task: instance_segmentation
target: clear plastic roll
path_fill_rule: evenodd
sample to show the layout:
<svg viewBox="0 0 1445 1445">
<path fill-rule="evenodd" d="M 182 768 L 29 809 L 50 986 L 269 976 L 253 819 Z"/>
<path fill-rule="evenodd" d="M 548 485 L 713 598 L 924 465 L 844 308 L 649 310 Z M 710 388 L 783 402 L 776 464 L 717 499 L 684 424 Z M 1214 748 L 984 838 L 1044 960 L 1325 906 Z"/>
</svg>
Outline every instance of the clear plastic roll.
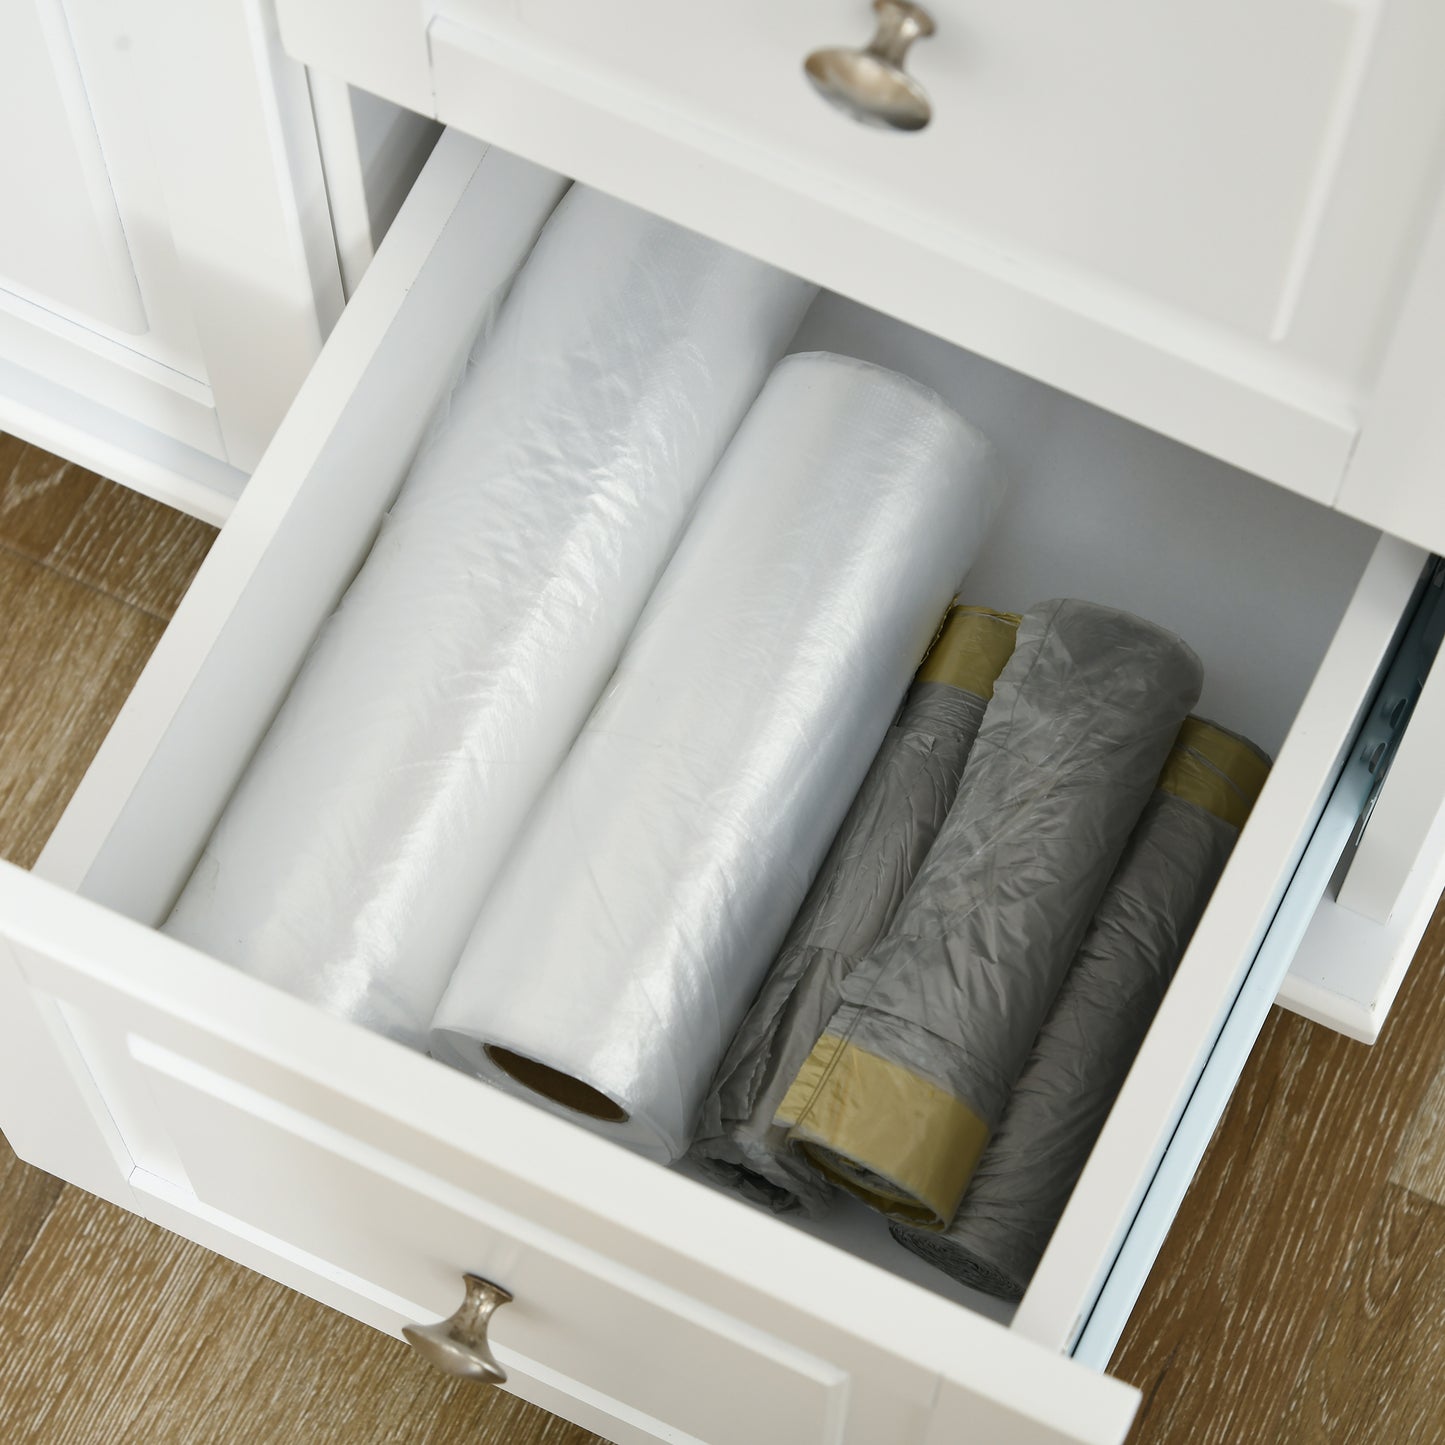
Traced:
<svg viewBox="0 0 1445 1445">
<path fill-rule="evenodd" d="M 1012 650 L 1020 618 L 977 607 L 953 608 L 880 748 L 792 928 L 727 1051 L 706 1100 L 690 1155 L 709 1175 L 748 1198 L 780 1212 L 800 1209 L 815 1217 L 825 1212 L 834 1189 L 793 1151 L 773 1118 L 789 1085 L 842 1000 L 842 984 L 886 930 L 951 807 L 995 681 Z"/>
<path fill-rule="evenodd" d="M 483 911 L 434 1020 L 434 1054 L 549 1105 L 662 1161 L 685 1152 L 709 1081 L 804 897 L 963 575 L 982 543 L 1002 486 L 988 445 L 932 392 L 908 379 L 853 359 L 810 353 L 787 358 L 773 374 L 721 462 L 600 703 L 538 806 Z"/>
<path fill-rule="evenodd" d="M 942 1234 L 893 1223 L 894 1239 L 961 1282 L 1007 1299 L 1021 1299 L 1057 1224 L 1268 772 L 1268 761 L 1253 745 L 1200 719 L 1188 720 L 1128 844 L 1004 1110 L 998 1130 L 983 1153 L 957 1214 Z"/>
<path fill-rule="evenodd" d="M 261 747 L 232 797 L 166 927 L 174 935 L 324 1008 L 415 1046 L 424 1046 L 432 1014 L 492 880 L 526 814 L 562 759 L 607 680 L 707 478 L 810 303 L 814 288 L 750 258 L 584 187 L 574 186 L 556 209 L 429 433 L 362 569 L 321 633 Z"/>
<path fill-rule="evenodd" d="M 886 935 L 845 985 L 843 1003 L 790 1088 L 776 1118 L 814 1166 L 890 1217 L 936 1229 L 949 1224 L 1127 841 L 1203 683 L 1199 658 L 1177 637 L 1134 616 L 1085 602 L 1061 599 L 1025 612 L 1014 652 L 998 679 L 952 811 Z"/>
</svg>

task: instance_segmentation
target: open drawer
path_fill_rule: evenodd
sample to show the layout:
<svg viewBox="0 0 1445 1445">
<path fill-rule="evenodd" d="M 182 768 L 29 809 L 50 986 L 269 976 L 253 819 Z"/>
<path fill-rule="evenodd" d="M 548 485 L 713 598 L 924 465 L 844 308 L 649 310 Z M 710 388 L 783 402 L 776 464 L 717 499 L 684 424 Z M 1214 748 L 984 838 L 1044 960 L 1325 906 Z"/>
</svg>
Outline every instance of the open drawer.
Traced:
<svg viewBox="0 0 1445 1445">
<path fill-rule="evenodd" d="M 991 1442 L 1121 1441 L 1134 1410 L 1134 1392 L 1085 1367 L 1104 1363 L 1360 809 L 1359 737 L 1420 596 L 1424 553 L 859 305 L 823 294 L 803 323 L 795 348 L 848 350 L 914 374 L 950 398 L 999 444 L 1015 481 L 990 545 L 966 583 L 966 598 L 1009 608 L 1068 593 L 1131 608 L 1184 634 L 1206 663 L 1204 712 L 1258 739 L 1278 760 L 1029 1292 L 1015 1312 L 968 1291 L 892 1245 L 881 1223 L 857 1209 L 806 1227 L 774 1217 L 265 986 L 156 932 L 316 631 L 352 576 L 466 347 L 564 187 L 562 178 L 452 133 L 444 137 L 53 837 L 35 877 L 0 869 L 0 1092 L 4 1127 L 22 1156 L 392 1332 L 457 1305 L 463 1270 L 492 1277 L 517 1296 L 495 1319 L 495 1346 L 517 1391 L 616 1440 Z"/>
</svg>

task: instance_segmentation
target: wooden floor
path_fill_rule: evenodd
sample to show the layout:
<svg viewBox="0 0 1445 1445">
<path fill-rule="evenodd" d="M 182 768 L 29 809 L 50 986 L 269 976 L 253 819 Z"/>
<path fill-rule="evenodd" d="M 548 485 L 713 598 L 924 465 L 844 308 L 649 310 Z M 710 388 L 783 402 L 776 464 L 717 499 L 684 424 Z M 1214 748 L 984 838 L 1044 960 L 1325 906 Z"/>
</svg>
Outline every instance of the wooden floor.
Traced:
<svg viewBox="0 0 1445 1445">
<path fill-rule="evenodd" d="M 1298 1445 L 1445 1441 L 1445 916 L 1437 918 L 1381 1042 L 1371 1050 L 1279 1012 L 1268 1023 L 1111 1368 L 1146 1394 L 1132 1445 Z M 288 1442 L 583 1445 L 596 1437 L 503 1395 L 442 1381 L 396 1343 L 18 1162 L 0 1140 L 0 1442 L 145 1442 Z M 30 865 L 215 535 L 207 528 L 0 435 L 0 856 Z"/>
</svg>

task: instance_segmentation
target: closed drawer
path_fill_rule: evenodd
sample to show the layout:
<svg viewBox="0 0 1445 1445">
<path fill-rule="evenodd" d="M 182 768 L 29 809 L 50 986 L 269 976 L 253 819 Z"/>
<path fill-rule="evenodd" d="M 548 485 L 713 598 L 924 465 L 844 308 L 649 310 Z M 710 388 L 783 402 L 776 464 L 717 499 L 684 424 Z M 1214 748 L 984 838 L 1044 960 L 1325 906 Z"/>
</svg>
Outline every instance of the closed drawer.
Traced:
<svg viewBox="0 0 1445 1445">
<path fill-rule="evenodd" d="M 606 1410 L 608 1434 L 634 1416 L 704 1439 L 743 1444 L 756 1438 L 752 1422 L 731 1404 L 738 1391 L 768 1401 L 769 1425 L 782 1440 L 822 1443 L 847 1406 L 848 1372 L 704 1304 L 547 1224 L 546 1218 L 492 1183 L 484 1196 L 459 1187 L 298 1106 L 295 1085 L 239 1058 L 212 1068 L 148 1039 L 132 1048 L 147 1076 L 160 1118 L 180 1152 L 195 1197 L 425 1310 L 449 1311 L 459 1288 L 456 1260 L 487 1277 L 505 1280 L 515 1299 L 497 1330 L 504 1364 L 523 1376 L 560 1376 L 583 1403 Z M 900 1380 L 889 1381 L 895 1411 L 922 1408 L 929 1381 L 914 1369 L 912 1402 Z"/>
<path fill-rule="evenodd" d="M 1008 608 L 1068 593 L 1132 608 L 1189 636 L 1206 663 L 1204 710 L 1275 751 L 1277 763 L 1028 1295 L 1013 1314 L 930 1271 L 853 1213 L 805 1229 L 752 1208 L 251 980 L 156 931 L 323 618 L 352 576 L 462 351 L 562 189 L 562 179 L 451 133 L 443 140 L 59 827 L 35 877 L 0 870 L 0 985 L 32 1024 L 0 1067 L 5 1123 L 23 1154 L 386 1328 L 453 1308 L 463 1269 L 494 1277 L 518 1297 L 494 1322 L 516 1389 L 618 1439 L 1019 1442 L 1120 1441 L 1133 1410 L 1134 1393 L 1065 1356 L 1100 1361 L 1131 1300 L 1289 962 L 1292 916 L 1312 910 L 1333 868 L 1318 845 L 1348 794 L 1355 741 L 1418 595 L 1425 554 L 838 296 L 820 297 L 794 344 L 851 351 L 911 372 L 953 399 L 1000 444 L 1014 488 L 967 595 Z"/>
<path fill-rule="evenodd" d="M 589 182 L 1325 502 L 1335 499 L 1435 194 L 1445 103 L 1432 60 L 1445 44 L 1445 12 L 1428 0 L 1385 0 L 1369 7 L 1310 0 L 1163 7 L 1141 0 L 1015 5 L 1005 0 L 930 0 L 937 33 L 912 45 L 906 64 L 931 97 L 932 121 L 914 134 L 863 128 L 812 92 L 802 62 L 817 48 L 864 45 L 875 23 L 868 0 L 740 0 L 712 7 L 637 0 L 598 6 L 586 0 L 421 0 L 278 0 L 283 42 L 297 58 L 538 162 Z"/>
</svg>

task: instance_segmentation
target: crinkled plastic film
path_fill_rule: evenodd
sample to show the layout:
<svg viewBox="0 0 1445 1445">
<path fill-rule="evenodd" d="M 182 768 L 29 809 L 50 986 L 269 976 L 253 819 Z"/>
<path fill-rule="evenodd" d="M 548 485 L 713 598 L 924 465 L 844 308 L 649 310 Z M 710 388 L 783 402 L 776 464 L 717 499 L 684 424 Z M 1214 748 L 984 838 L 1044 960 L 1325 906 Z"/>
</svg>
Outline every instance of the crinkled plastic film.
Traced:
<svg viewBox="0 0 1445 1445">
<path fill-rule="evenodd" d="M 784 1094 L 841 1001 L 841 985 L 885 931 L 951 807 L 993 684 L 1012 650 L 1019 617 L 976 607 L 954 607 L 916 677 L 898 719 L 888 733 L 785 942 L 727 1052 L 706 1101 L 691 1155 L 710 1175 L 753 1200 L 781 1212 L 799 1208 L 815 1216 L 826 1210 L 832 1190 L 790 1147 L 773 1118 Z"/>
<path fill-rule="evenodd" d="M 999 1129 L 984 1152 L 953 1222 L 942 1234 L 892 1224 L 895 1239 L 964 1283 L 1014 1301 L 1022 1297 L 1067 1203 L 1267 773 L 1268 762 L 1252 745 L 1206 722 L 1189 719 L 1118 865 L 1006 1107 Z"/>
<path fill-rule="evenodd" d="M 529 823 L 481 916 L 437 1015 L 432 1048 L 440 1056 L 551 1106 L 658 1159 L 675 1159 L 686 1150 L 709 1083 L 809 887 L 960 581 L 983 541 L 1001 489 L 996 462 L 983 440 L 926 387 L 863 362 L 816 353 L 788 358 L 773 374 L 717 471 L 604 696 Z"/>
<path fill-rule="evenodd" d="M 813 1166 L 895 1219 L 935 1229 L 948 1225 L 1113 871 L 1203 682 L 1198 658 L 1178 637 L 1128 614 L 1081 601 L 1061 599 L 1025 612 L 1014 651 L 999 678 L 964 774 L 958 799 L 893 922 L 864 965 L 843 984 L 844 1001 L 776 1117 Z"/>
<path fill-rule="evenodd" d="M 743 255 L 586 188 L 574 186 L 552 216 L 422 447 L 367 561 L 321 634 L 252 764 L 242 779 L 166 927 L 170 933 L 316 1004 L 418 1047 L 492 879 L 529 809 L 565 754 L 606 682 L 706 480 L 811 301 L 814 288 Z"/>
</svg>

